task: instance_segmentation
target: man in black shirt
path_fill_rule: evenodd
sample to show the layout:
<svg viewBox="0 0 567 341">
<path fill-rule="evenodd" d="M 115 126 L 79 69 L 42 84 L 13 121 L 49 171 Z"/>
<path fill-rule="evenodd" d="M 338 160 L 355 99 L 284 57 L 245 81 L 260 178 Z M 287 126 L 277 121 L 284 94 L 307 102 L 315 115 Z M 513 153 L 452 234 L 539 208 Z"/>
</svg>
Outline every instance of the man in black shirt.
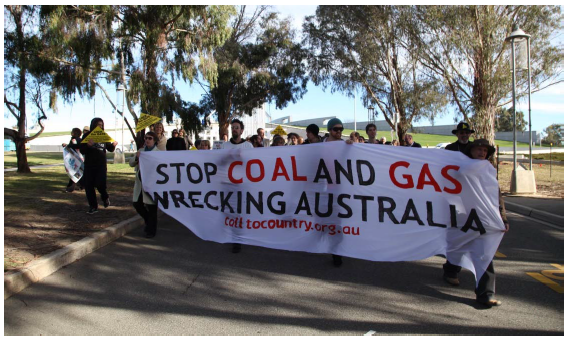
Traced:
<svg viewBox="0 0 567 341">
<path fill-rule="evenodd" d="M 451 132 L 456 135 L 458 139 L 456 142 L 450 144 L 445 147 L 446 150 L 459 151 L 465 153 L 466 148 L 470 143 L 469 139 L 472 133 L 476 132 L 470 129 L 470 125 L 464 122 L 460 122 L 455 130 Z"/>
</svg>

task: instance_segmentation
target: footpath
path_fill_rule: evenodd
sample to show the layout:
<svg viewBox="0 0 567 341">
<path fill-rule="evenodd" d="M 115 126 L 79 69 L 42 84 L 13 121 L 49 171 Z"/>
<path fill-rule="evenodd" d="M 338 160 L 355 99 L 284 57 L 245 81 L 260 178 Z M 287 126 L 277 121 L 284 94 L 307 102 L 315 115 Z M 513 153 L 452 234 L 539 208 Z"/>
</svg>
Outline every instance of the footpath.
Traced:
<svg viewBox="0 0 567 341">
<path fill-rule="evenodd" d="M 139 217 L 134 217 L 94 234 L 31 262 L 23 269 L 6 272 L 4 276 L 4 295 L 5 299 L 23 290 L 32 283 L 37 282 L 50 275 L 65 266 L 110 243 L 128 233 L 143 226 L 143 220 Z M 506 210 L 529 217 L 536 220 L 551 224 L 557 229 L 563 231 L 564 227 L 564 199 L 554 198 L 543 198 L 520 196 L 506 196 L 505 200 Z M 164 213 L 160 212 L 160 216 Z"/>
</svg>

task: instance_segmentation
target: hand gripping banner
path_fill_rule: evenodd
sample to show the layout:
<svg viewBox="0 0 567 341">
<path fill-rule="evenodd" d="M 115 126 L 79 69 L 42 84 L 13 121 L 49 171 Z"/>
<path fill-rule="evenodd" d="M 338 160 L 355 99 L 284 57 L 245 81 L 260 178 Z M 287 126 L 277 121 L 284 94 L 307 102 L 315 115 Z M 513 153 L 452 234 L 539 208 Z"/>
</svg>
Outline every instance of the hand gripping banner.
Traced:
<svg viewBox="0 0 567 341">
<path fill-rule="evenodd" d="M 375 261 L 410 261 L 423 259 L 436 255 L 445 255 L 451 263 L 471 270 L 479 280 L 492 259 L 503 236 L 504 226 L 499 213 L 498 186 L 494 167 L 487 161 L 471 159 L 461 153 L 437 149 L 423 149 L 364 144 L 349 145 L 340 142 L 270 148 L 200 151 L 181 151 L 141 153 L 140 162 L 144 188 L 164 212 L 182 223 L 202 239 L 223 243 L 240 243 L 285 250 L 335 254 Z"/>
</svg>

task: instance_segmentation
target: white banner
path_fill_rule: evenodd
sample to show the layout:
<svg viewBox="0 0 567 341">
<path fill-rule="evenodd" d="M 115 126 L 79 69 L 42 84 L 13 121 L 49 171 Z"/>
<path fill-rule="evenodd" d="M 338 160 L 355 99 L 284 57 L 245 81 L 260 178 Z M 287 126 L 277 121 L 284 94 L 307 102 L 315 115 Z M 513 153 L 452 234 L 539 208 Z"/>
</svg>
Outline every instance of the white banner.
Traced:
<svg viewBox="0 0 567 341">
<path fill-rule="evenodd" d="M 286 250 L 334 254 L 376 261 L 412 261 L 442 254 L 453 264 L 460 265 L 474 272 L 478 281 L 492 259 L 503 236 L 504 226 L 498 210 L 498 186 L 494 167 L 487 161 L 470 159 L 461 153 L 437 149 L 424 149 L 335 142 L 295 146 L 241 150 L 181 151 L 142 153 L 140 159 L 143 186 L 163 211 L 185 225 L 202 239 L 223 243 L 239 243 Z"/>
<path fill-rule="evenodd" d="M 65 170 L 72 181 L 76 183 L 80 180 L 83 175 L 84 171 L 84 163 L 83 158 L 81 154 L 75 150 L 70 148 L 63 148 L 63 154 Z"/>
</svg>

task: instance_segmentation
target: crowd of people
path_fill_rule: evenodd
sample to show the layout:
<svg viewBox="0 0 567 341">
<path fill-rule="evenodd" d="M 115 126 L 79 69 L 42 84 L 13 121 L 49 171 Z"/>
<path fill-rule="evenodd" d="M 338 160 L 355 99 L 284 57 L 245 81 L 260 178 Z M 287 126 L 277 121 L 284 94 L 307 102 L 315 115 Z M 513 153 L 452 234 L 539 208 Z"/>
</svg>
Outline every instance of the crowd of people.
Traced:
<svg viewBox="0 0 567 341">
<path fill-rule="evenodd" d="M 305 128 L 305 138 L 295 133 L 287 133 L 287 142 L 283 136 L 275 135 L 271 141 L 265 137 L 264 129 L 259 128 L 256 134 L 246 139 L 242 138 L 244 123 L 236 118 L 230 123 L 231 139 L 224 135 L 221 149 L 244 149 L 331 142 L 343 141 L 348 144 L 361 143 L 400 146 L 399 140 L 388 142 L 385 136 L 377 139 L 377 126 L 371 123 L 366 126 L 367 140 L 354 130 L 344 141 L 342 134 L 344 130 L 342 121 L 336 117 L 327 122 L 327 133 L 321 137 L 319 126 L 312 124 Z M 62 146 L 78 150 L 84 157 L 84 174 L 78 184 L 69 182 L 66 191 L 72 191 L 77 186 L 84 187 L 89 207 L 88 214 L 98 213 L 98 204 L 95 189 L 99 192 L 104 208 L 110 206 L 110 199 L 106 187 L 107 170 L 106 152 L 114 152 L 117 142 L 95 143 L 91 138 L 85 143 L 81 143 L 96 126 L 104 130 L 104 121 L 99 118 L 94 118 L 89 127 L 85 127 L 82 132 L 77 128 L 73 129 L 70 143 Z M 155 123 L 145 135 L 144 144 L 129 161 L 136 174 L 133 195 L 133 206 L 145 223 L 144 233 L 147 238 L 153 238 L 157 231 L 157 205 L 148 194 L 142 190 L 142 179 L 139 167 L 139 157 L 142 152 L 148 152 L 192 149 L 193 145 L 183 130 L 174 129 L 169 139 L 165 137 L 163 123 Z M 494 154 L 495 148 L 485 139 L 470 141 L 470 137 L 474 132 L 467 123 L 461 122 L 452 132 L 458 139 L 444 149 L 462 153 L 473 159 L 487 160 Z M 502 303 L 495 299 L 495 274 L 492 261 L 475 290 L 477 301 L 487 306 L 497 306 Z M 443 267 L 443 279 L 452 286 L 460 285 L 458 277 L 461 267 L 446 261 Z M 410 133 L 403 135 L 403 146 L 421 148 L 420 144 L 414 141 Z M 196 140 L 194 145 L 197 150 L 211 150 L 211 145 L 209 140 Z M 500 214 L 507 233 L 509 227 L 501 194 L 500 195 Z M 341 255 L 331 255 L 334 266 L 339 267 L 344 263 Z M 232 246 L 232 253 L 240 253 L 242 246 L 235 242 Z"/>
</svg>

